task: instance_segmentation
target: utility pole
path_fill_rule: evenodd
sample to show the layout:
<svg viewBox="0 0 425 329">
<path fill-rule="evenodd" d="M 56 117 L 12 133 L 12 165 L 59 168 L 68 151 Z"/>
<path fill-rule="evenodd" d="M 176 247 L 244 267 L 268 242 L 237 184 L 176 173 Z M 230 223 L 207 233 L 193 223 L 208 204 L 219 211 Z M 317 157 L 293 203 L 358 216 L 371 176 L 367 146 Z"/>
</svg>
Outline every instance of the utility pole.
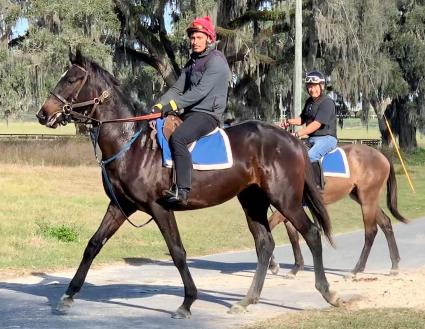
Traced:
<svg viewBox="0 0 425 329">
<path fill-rule="evenodd" d="M 294 66 L 293 89 L 294 92 L 293 97 L 293 112 L 295 118 L 300 116 L 301 110 L 301 99 L 302 77 L 302 0 L 295 0 L 295 61 Z"/>
</svg>

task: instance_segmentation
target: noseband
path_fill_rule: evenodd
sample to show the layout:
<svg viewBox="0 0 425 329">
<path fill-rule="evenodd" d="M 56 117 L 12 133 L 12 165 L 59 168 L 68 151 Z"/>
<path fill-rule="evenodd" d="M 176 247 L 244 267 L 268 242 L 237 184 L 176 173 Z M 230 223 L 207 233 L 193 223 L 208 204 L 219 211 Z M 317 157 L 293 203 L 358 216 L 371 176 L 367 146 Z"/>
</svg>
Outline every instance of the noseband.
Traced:
<svg viewBox="0 0 425 329">
<path fill-rule="evenodd" d="M 102 92 L 100 96 L 87 101 L 77 103 L 76 101 L 80 92 L 86 83 L 89 75 L 89 72 L 84 68 L 75 64 L 71 64 L 84 72 L 84 77 L 82 82 L 74 96 L 72 97 L 71 102 L 67 101 L 64 97 L 59 94 L 52 92 L 49 93 L 59 100 L 63 104 L 62 109 L 54 113 L 50 116 L 52 117 L 61 113 L 64 119 L 61 124 L 65 125 L 72 120 L 76 121 L 79 117 L 81 123 L 87 123 L 98 120 L 91 118 L 98 105 L 103 103 L 110 95 L 110 91 L 109 89 Z M 83 114 L 73 110 L 75 109 L 89 106 L 92 105 L 90 113 L 86 110 Z"/>
</svg>

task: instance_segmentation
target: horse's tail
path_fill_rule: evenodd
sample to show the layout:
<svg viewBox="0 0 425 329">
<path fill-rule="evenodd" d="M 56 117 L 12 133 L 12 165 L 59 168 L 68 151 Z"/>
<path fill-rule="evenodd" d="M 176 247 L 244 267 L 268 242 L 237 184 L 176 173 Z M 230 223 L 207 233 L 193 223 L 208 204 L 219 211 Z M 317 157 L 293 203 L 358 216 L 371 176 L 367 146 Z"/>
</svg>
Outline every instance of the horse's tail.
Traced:
<svg viewBox="0 0 425 329">
<path fill-rule="evenodd" d="M 395 174 L 394 167 L 391 160 L 387 157 L 388 163 L 389 161 L 390 169 L 389 176 L 387 180 L 387 206 L 389 209 L 392 215 L 398 220 L 404 223 L 408 223 L 409 221 L 403 216 L 402 216 L 398 210 L 397 205 L 397 183 Z"/>
<path fill-rule="evenodd" d="M 315 222 L 319 224 L 328 240 L 333 247 L 334 245 L 331 229 L 331 225 L 330 218 L 319 191 L 317 187 L 314 179 L 312 165 L 307 157 L 306 162 L 305 178 L 304 187 L 304 201 L 308 207 L 312 215 Z"/>
</svg>

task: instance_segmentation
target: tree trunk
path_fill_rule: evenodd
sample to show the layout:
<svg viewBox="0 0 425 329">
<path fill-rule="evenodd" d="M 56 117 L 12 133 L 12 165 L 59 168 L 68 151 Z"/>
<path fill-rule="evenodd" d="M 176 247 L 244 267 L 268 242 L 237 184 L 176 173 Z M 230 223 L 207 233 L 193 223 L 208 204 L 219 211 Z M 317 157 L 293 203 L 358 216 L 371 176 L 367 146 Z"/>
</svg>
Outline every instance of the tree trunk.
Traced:
<svg viewBox="0 0 425 329">
<path fill-rule="evenodd" d="M 386 114 L 391 123 L 392 132 L 398 136 L 399 141 L 399 145 L 402 150 L 408 152 L 413 151 L 417 148 L 416 131 L 416 126 L 410 121 L 409 113 L 412 109 L 409 105 L 409 101 L 407 97 L 394 99 L 392 105 L 387 109 Z"/>
<path fill-rule="evenodd" d="M 308 52 L 304 51 L 306 55 L 305 61 L 307 72 L 318 68 L 315 67 L 316 64 L 316 58 L 318 50 L 318 38 L 315 17 L 316 13 L 319 11 L 318 2 L 317 0 L 312 0 L 312 13 L 314 14 L 307 18 L 303 24 L 305 28 L 306 27 L 308 36 L 307 41 L 307 46 Z"/>
<path fill-rule="evenodd" d="M 389 146 L 391 142 L 391 138 L 385 120 L 385 116 L 384 114 L 389 106 L 391 106 L 392 101 L 388 98 L 381 102 L 382 101 L 376 101 L 376 100 L 372 98 L 370 102 L 374 111 L 377 116 L 378 121 L 378 125 L 381 136 L 382 145 L 387 146 Z"/>
<path fill-rule="evenodd" d="M 404 97 L 402 105 L 397 112 L 399 119 L 399 144 L 401 149 L 405 151 L 413 151 L 417 148 L 416 131 L 416 127 L 410 122 L 409 117 L 409 107 Z"/>
</svg>

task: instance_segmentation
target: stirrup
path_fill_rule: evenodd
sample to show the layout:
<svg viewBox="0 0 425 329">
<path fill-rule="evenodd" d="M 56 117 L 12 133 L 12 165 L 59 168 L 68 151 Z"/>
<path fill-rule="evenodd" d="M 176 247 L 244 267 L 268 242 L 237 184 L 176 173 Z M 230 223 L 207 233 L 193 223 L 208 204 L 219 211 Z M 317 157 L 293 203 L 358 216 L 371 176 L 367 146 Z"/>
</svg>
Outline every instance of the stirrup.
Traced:
<svg viewBox="0 0 425 329">
<path fill-rule="evenodd" d="M 170 189 L 163 192 L 164 198 L 163 197 L 164 202 L 165 202 L 170 205 L 187 205 L 188 193 L 187 189 L 179 188 L 177 186 L 173 185 Z"/>
</svg>

